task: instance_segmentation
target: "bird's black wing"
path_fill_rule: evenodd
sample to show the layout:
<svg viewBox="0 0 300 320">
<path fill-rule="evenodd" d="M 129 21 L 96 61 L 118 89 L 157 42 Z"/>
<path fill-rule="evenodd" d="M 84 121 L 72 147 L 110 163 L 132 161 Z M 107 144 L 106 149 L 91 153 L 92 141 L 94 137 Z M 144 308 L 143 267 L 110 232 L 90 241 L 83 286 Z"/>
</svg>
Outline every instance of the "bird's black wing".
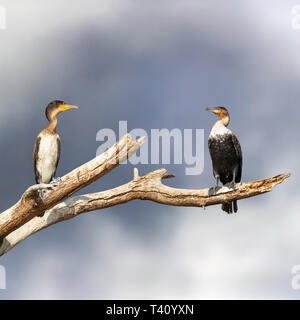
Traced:
<svg viewBox="0 0 300 320">
<path fill-rule="evenodd" d="M 39 150 L 41 138 L 42 137 L 38 136 L 35 143 L 34 147 L 33 156 L 33 161 L 35 176 L 35 180 L 37 184 L 41 182 L 40 181 L 41 176 L 37 169 L 37 163 Z"/>
<path fill-rule="evenodd" d="M 212 141 L 211 140 L 209 136 L 208 141 L 208 147 L 210 151 Z"/>
<path fill-rule="evenodd" d="M 59 135 L 57 135 L 57 157 L 55 166 L 55 170 L 51 179 L 55 176 L 56 171 L 60 157 L 61 149 L 61 144 Z"/>
<path fill-rule="evenodd" d="M 238 169 L 236 177 L 236 182 L 240 182 L 241 181 L 242 169 L 242 152 L 240 144 L 236 136 L 232 133 L 231 138 L 232 136 L 232 141 L 235 151 L 236 155 L 238 159 Z"/>
<path fill-rule="evenodd" d="M 208 139 L 208 147 L 211 158 L 212 158 L 212 148 L 211 150 L 213 142 L 214 139 L 210 137 Z"/>
</svg>

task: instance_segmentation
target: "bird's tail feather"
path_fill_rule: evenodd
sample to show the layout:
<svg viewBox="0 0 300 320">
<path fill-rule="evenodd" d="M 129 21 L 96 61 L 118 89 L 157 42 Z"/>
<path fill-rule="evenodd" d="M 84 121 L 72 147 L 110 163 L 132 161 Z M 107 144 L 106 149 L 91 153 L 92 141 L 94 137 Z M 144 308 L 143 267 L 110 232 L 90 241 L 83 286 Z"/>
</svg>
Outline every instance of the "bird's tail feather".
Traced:
<svg viewBox="0 0 300 320">
<path fill-rule="evenodd" d="M 237 200 L 234 200 L 233 203 L 233 207 L 235 214 L 238 210 Z"/>
<path fill-rule="evenodd" d="M 222 210 L 228 213 L 229 214 L 234 213 L 232 212 L 236 212 L 238 211 L 237 200 L 234 200 L 234 201 L 227 203 L 223 203 L 222 206 Z"/>
</svg>

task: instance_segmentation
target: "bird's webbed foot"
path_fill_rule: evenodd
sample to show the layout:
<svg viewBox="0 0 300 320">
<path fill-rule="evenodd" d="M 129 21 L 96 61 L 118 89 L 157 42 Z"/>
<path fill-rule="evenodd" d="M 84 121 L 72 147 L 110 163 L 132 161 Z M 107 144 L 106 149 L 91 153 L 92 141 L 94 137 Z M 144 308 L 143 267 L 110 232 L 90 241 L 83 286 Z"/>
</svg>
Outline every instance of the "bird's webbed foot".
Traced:
<svg viewBox="0 0 300 320">
<path fill-rule="evenodd" d="M 236 190 L 234 189 L 236 189 L 236 185 L 235 181 L 231 181 L 231 182 L 225 184 L 225 186 L 229 188 L 230 189 Z"/>
<path fill-rule="evenodd" d="M 51 184 L 55 184 L 55 185 L 62 181 L 63 180 L 59 177 L 55 178 L 53 178 L 50 183 Z"/>
<path fill-rule="evenodd" d="M 41 199 L 44 199 L 47 194 L 56 187 L 54 184 L 43 184 L 39 190 L 38 191 L 39 195 Z"/>
<path fill-rule="evenodd" d="M 216 185 L 217 186 L 212 187 L 213 194 L 216 194 L 219 189 L 221 189 L 221 187 Z"/>
<path fill-rule="evenodd" d="M 44 200 L 44 199 L 50 191 L 54 189 L 57 186 L 54 184 L 40 184 L 36 186 L 40 186 L 40 189 L 38 189 L 38 192 L 41 199 Z M 39 213 L 38 217 L 43 217 L 44 213 L 44 212 L 40 214 Z"/>
<path fill-rule="evenodd" d="M 41 200 L 42 199 L 46 196 L 45 195 L 50 191 L 46 189 L 45 189 L 42 189 L 38 190 Z"/>
<path fill-rule="evenodd" d="M 208 194 L 210 195 L 208 196 L 215 195 L 219 189 L 221 189 L 218 184 L 219 184 L 219 176 L 216 176 L 216 184 L 215 186 L 210 188 Z"/>
<path fill-rule="evenodd" d="M 40 183 L 33 186 L 31 187 L 33 188 L 37 191 L 39 196 L 41 200 L 45 200 L 44 199 L 50 191 L 54 189 L 56 186 L 53 184 Z"/>
<path fill-rule="evenodd" d="M 39 190 L 38 190 L 40 198 L 43 199 L 44 199 L 46 195 L 49 191 L 50 190 L 45 189 L 41 189 Z M 43 217 L 44 213 L 44 212 L 40 214 L 39 213 L 38 217 Z"/>
</svg>

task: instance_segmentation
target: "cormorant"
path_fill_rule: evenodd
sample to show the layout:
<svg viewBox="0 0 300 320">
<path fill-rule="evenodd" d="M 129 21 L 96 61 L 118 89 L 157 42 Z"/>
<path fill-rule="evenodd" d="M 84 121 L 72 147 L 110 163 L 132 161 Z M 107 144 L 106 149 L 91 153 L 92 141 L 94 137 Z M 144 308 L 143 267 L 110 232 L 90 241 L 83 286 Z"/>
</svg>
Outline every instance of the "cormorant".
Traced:
<svg viewBox="0 0 300 320">
<path fill-rule="evenodd" d="M 78 109 L 78 106 L 69 105 L 65 102 L 60 100 L 56 100 L 49 103 L 45 111 L 46 116 L 49 122 L 45 128 L 38 134 L 34 147 L 33 159 L 36 183 L 49 183 L 54 177 L 60 156 L 60 138 L 56 131 L 57 124 L 57 120 L 56 116 L 60 113 L 67 110 L 72 109 Z"/>
<path fill-rule="evenodd" d="M 230 120 L 229 114 L 226 108 L 220 106 L 213 108 L 206 108 L 206 110 L 218 115 L 220 119 L 216 122 L 211 131 L 208 140 L 208 145 L 213 167 L 213 173 L 216 180 L 216 185 L 213 191 L 217 191 L 219 179 L 224 185 L 234 189 L 235 183 L 241 182 L 242 166 L 242 152 L 240 144 L 237 138 L 227 127 Z M 222 210 L 228 213 L 237 212 L 238 208 L 236 199 L 232 202 L 222 204 Z"/>
</svg>

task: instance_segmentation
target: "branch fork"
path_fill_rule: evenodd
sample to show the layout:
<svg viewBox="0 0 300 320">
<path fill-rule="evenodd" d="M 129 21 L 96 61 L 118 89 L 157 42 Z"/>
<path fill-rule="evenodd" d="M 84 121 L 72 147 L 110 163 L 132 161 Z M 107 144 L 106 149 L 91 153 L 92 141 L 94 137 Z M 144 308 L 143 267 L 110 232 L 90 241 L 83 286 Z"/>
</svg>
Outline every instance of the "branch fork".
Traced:
<svg viewBox="0 0 300 320">
<path fill-rule="evenodd" d="M 165 205 L 203 207 L 224 203 L 251 197 L 271 191 L 273 187 L 285 180 L 290 174 L 282 174 L 269 178 L 256 181 L 236 184 L 236 188 L 232 190 L 225 187 L 220 188 L 216 194 L 210 195 L 210 188 L 198 190 L 172 188 L 163 184 L 161 180 L 175 177 L 165 169 L 158 169 L 143 176 L 139 176 L 138 168 L 134 168 L 132 180 L 125 184 L 109 190 L 70 198 L 71 195 L 105 175 L 136 152 L 144 143 L 145 137 L 133 141 L 128 133 L 122 139 L 104 153 L 68 173 L 56 184 L 45 184 L 33 185 L 26 190 L 19 201 L 13 206 L 0 214 L 0 256 L 4 254 L 31 235 L 56 223 L 70 219 L 82 213 L 98 210 L 128 202 L 136 199 L 153 201 Z M 36 217 L 42 213 L 44 213 L 44 217 Z M 47 191 L 43 196 L 41 190 Z"/>
</svg>

